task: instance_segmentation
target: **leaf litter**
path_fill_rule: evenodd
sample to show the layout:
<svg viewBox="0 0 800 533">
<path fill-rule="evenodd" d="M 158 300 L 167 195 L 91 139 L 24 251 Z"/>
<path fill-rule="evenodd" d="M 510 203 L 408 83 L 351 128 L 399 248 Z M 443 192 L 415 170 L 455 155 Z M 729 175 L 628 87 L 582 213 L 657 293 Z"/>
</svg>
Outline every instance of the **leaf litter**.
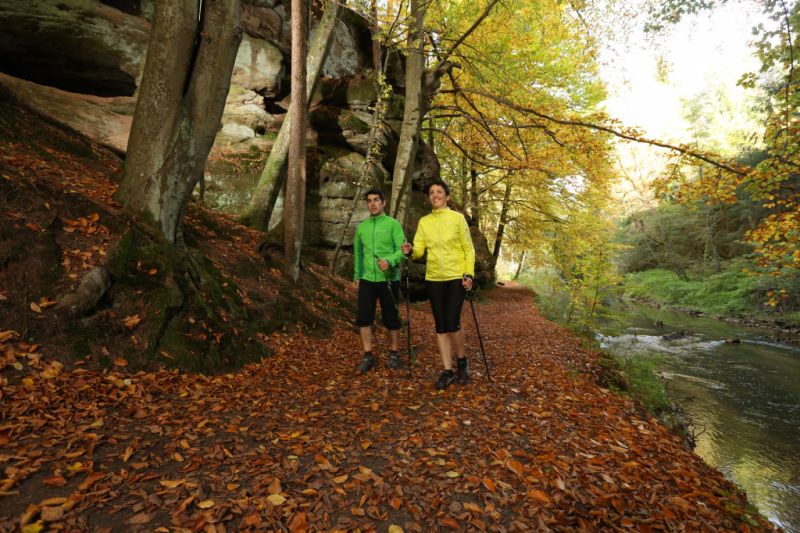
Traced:
<svg viewBox="0 0 800 533">
<path fill-rule="evenodd" d="M 427 305 L 412 305 L 414 340 L 420 359 L 409 377 L 408 370 L 391 371 L 382 366 L 363 377 L 353 374 L 359 351 L 355 332 L 343 326 L 323 340 L 300 333 L 273 335 L 275 355 L 235 373 L 213 376 L 166 371 L 129 371 L 121 360 L 110 370 L 64 369 L 43 360 L 27 381 L 13 384 L 3 376 L 0 439 L 2 463 L 0 529 L 34 531 L 45 527 L 97 531 L 114 529 L 184 531 L 288 530 L 292 531 L 451 530 L 511 531 L 597 529 L 756 531 L 773 527 L 753 512 L 742 493 L 683 445 L 680 439 L 630 401 L 597 385 L 596 356 L 560 327 L 543 319 L 530 304 L 531 293 L 513 287 L 494 290 L 477 308 L 494 381 L 487 381 L 475 345 L 474 326 L 464 317 L 473 372 L 472 383 L 440 393 L 432 385 L 439 367 Z M 2 331 L 0 341 L 5 357 L 23 350 L 14 331 Z"/>
</svg>

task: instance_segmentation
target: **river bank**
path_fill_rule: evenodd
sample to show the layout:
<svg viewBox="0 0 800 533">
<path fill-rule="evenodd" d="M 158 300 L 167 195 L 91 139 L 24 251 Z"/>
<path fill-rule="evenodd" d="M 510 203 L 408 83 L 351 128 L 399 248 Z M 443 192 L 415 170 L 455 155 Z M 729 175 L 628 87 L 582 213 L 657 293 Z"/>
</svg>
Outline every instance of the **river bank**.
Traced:
<svg viewBox="0 0 800 533">
<path fill-rule="evenodd" d="M 761 329 L 769 332 L 769 339 L 776 342 L 785 342 L 800 345 L 800 324 L 789 324 L 783 319 L 774 319 L 774 320 L 744 316 L 709 314 L 694 308 L 688 308 L 683 306 L 667 304 L 643 297 L 637 297 L 625 296 L 621 301 L 652 307 L 658 309 L 662 308 L 674 312 L 696 317 L 707 317 L 727 323 L 753 328 Z"/>
<path fill-rule="evenodd" d="M 771 339 L 777 341 L 800 342 L 800 282 L 796 274 L 788 273 L 782 278 L 754 274 L 755 267 L 742 258 L 727 263 L 721 271 L 715 273 L 699 272 L 687 274 L 688 278 L 681 278 L 674 272 L 664 269 L 654 269 L 626 274 L 623 289 L 623 298 L 655 306 L 666 306 L 671 309 L 697 316 L 711 316 L 717 319 L 742 325 L 766 329 L 772 332 Z"/>
<path fill-rule="evenodd" d="M 625 308 L 612 308 L 610 318 L 598 337 L 601 347 L 618 359 L 650 362 L 650 368 L 661 378 L 670 397 L 683 412 L 696 441 L 695 451 L 710 464 L 718 468 L 745 490 L 750 498 L 764 514 L 787 531 L 800 532 L 800 385 L 796 378 L 800 373 L 800 346 L 770 340 L 771 332 L 746 325 L 721 321 L 705 316 L 684 314 L 664 307 L 657 308 L 629 302 Z"/>
</svg>

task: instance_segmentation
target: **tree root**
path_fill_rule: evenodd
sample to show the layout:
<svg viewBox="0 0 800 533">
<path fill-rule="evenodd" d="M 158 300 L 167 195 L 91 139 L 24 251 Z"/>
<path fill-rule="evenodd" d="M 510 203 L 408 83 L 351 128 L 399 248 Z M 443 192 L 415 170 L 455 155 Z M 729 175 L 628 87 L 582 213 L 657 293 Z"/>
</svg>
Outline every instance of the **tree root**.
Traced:
<svg viewBox="0 0 800 533">
<path fill-rule="evenodd" d="M 111 286 L 112 282 L 111 272 L 107 268 L 100 266 L 92 269 L 87 274 L 83 276 L 77 289 L 58 298 L 58 303 L 55 308 L 56 312 L 71 318 L 89 313 L 95 308 Z"/>
</svg>

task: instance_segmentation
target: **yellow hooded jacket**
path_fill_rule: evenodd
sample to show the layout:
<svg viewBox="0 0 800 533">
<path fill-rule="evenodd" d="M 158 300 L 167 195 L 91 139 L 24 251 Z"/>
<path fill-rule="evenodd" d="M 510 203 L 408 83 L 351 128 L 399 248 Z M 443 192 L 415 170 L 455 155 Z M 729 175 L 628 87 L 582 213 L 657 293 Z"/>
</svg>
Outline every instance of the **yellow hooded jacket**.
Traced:
<svg viewBox="0 0 800 533">
<path fill-rule="evenodd" d="M 427 251 L 426 281 L 445 281 L 462 278 L 465 273 L 474 277 L 475 252 L 467 223 L 463 215 L 446 207 L 433 211 L 420 219 L 416 233 L 414 237 L 412 259 L 419 259 Z"/>
</svg>

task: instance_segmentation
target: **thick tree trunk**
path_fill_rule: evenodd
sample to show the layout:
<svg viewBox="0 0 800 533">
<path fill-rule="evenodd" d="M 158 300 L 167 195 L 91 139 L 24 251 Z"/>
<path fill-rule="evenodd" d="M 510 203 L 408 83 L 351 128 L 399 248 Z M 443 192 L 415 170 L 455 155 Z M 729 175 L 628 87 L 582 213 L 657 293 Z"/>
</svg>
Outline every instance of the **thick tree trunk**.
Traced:
<svg viewBox="0 0 800 533">
<path fill-rule="evenodd" d="M 503 201 L 501 209 L 500 218 L 496 235 L 492 257 L 493 258 L 492 265 L 494 268 L 498 260 L 504 234 L 505 227 L 508 221 L 508 211 L 512 187 L 510 181 L 506 181 Z"/>
<path fill-rule="evenodd" d="M 292 37 L 291 70 L 291 101 L 297 103 L 290 108 L 291 129 L 290 127 L 288 158 L 289 166 L 284 208 L 284 251 L 289 262 L 290 274 L 295 282 L 299 277 L 299 265 L 304 225 L 306 182 L 306 150 L 305 141 L 307 125 L 306 82 L 307 28 L 306 0 L 291 0 L 292 11 L 291 28 Z"/>
<path fill-rule="evenodd" d="M 479 192 L 477 180 L 478 173 L 471 164 L 470 167 L 470 211 L 473 224 L 478 231 L 480 231 L 480 219 L 479 196 Z"/>
<path fill-rule="evenodd" d="M 465 208 L 467 204 L 468 194 L 468 180 L 466 177 L 467 162 L 466 157 L 462 154 L 460 162 L 460 171 L 458 175 L 459 179 L 459 200 L 462 208 Z"/>
<path fill-rule="evenodd" d="M 258 229 L 268 230 L 271 216 L 286 174 L 289 145 L 289 133 L 291 128 L 292 114 L 290 105 L 289 115 L 283 123 L 270 153 L 265 167 L 254 190 L 249 206 L 239 221 Z M 306 75 L 306 91 L 305 106 L 309 104 L 331 46 L 340 8 L 340 2 L 332 0 L 327 3 L 325 12 L 313 34 L 308 49 L 307 59 L 304 56 Z"/>
<path fill-rule="evenodd" d="M 392 177 L 392 192 L 389 200 L 392 216 L 404 223 L 407 209 L 407 192 L 410 188 L 411 170 L 416 157 L 422 120 L 425 112 L 423 108 L 423 81 L 425 73 L 424 54 L 424 32 L 425 2 L 418 0 L 410 0 L 410 7 L 413 25 L 409 32 L 405 74 L 405 94 L 404 111 L 396 160 Z"/>
<path fill-rule="evenodd" d="M 215 138 L 229 87 L 231 74 L 242 33 L 239 27 L 239 0 L 203 0 L 201 11 L 199 2 L 161 2 L 157 4 L 144 73 L 128 145 L 126 162 L 121 183 L 115 197 L 128 210 L 159 229 L 169 244 L 179 240 L 183 211 L 193 189 L 202 175 L 206 159 Z"/>
</svg>

